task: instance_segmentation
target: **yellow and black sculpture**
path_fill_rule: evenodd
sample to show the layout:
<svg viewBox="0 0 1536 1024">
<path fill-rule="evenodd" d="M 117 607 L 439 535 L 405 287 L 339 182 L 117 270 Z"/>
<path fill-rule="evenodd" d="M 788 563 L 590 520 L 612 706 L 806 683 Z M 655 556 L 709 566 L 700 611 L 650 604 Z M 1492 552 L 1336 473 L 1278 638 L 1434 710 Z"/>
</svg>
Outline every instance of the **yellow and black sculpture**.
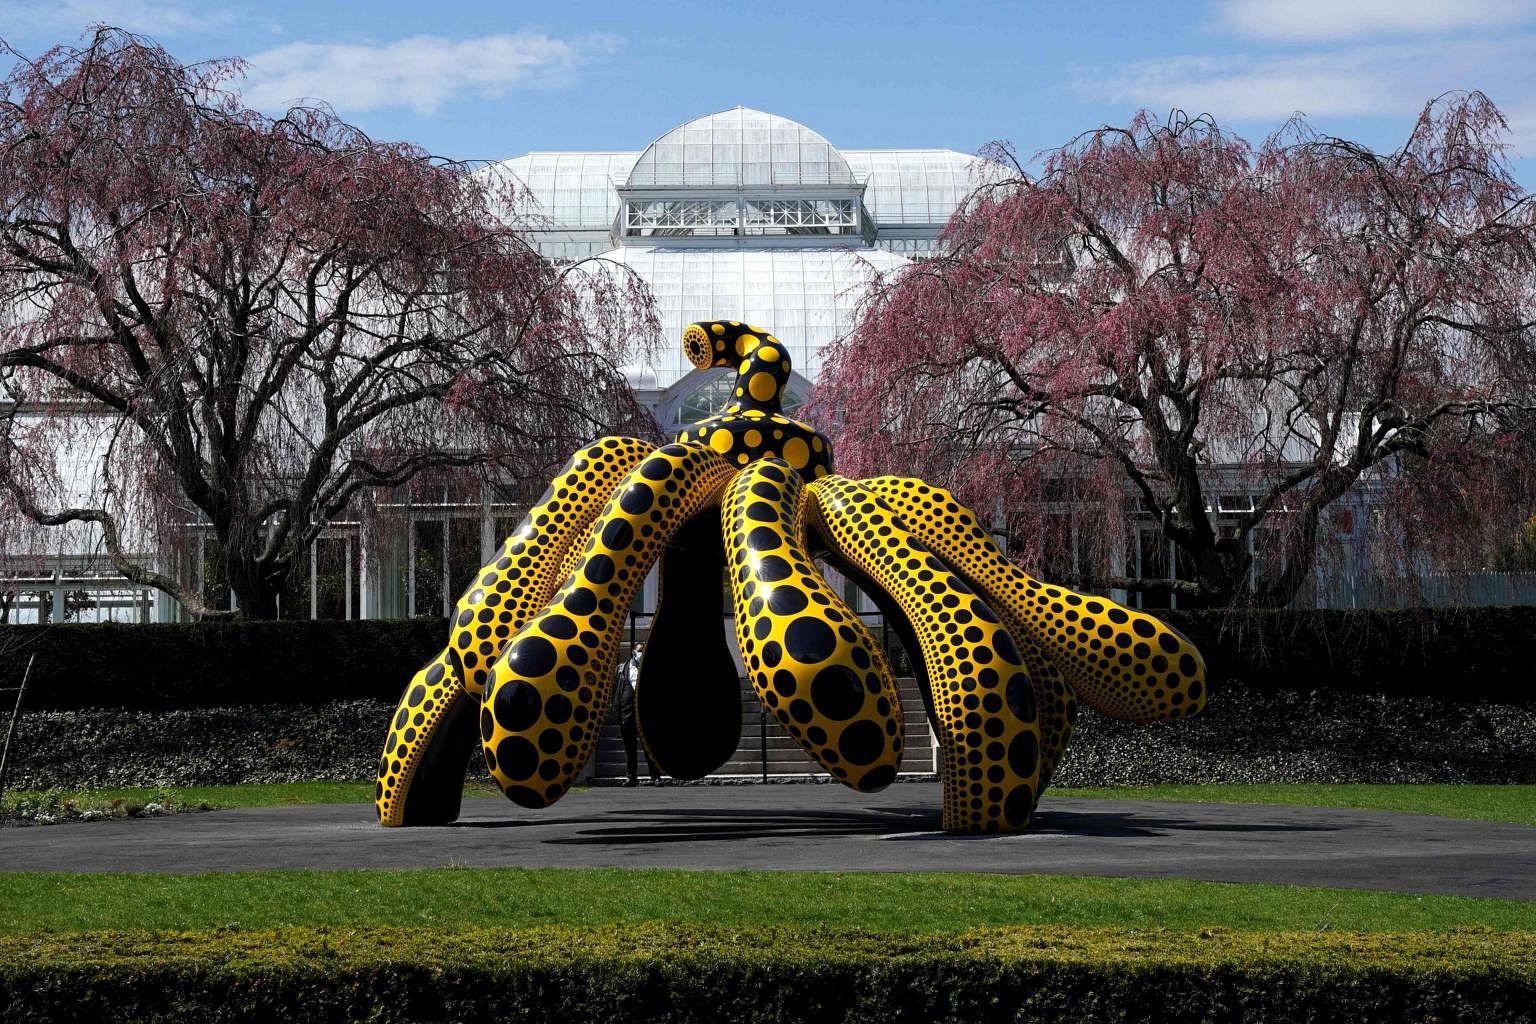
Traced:
<svg viewBox="0 0 1536 1024">
<path fill-rule="evenodd" d="M 731 579 L 738 647 L 758 697 L 808 753 L 837 779 L 861 791 L 879 790 L 895 780 L 902 755 L 902 709 L 882 646 L 822 578 L 817 557 L 847 574 L 875 599 L 911 654 L 942 753 L 943 828 L 958 832 L 1004 832 L 1024 829 L 1072 732 L 1077 700 L 1116 718 L 1143 722 L 1192 715 L 1205 701 L 1205 668 L 1196 648 L 1159 620 L 1105 600 L 1040 583 L 1006 560 L 973 514 L 945 491 L 911 478 L 852 480 L 833 475 L 830 446 L 812 427 L 784 416 L 779 403 L 791 369 L 787 350 L 767 331 L 731 321 L 691 324 L 682 337 L 689 360 L 698 367 L 736 367 L 739 375 L 729 407 L 661 448 L 630 438 L 605 438 L 578 453 L 459 600 L 448 647 L 415 676 L 400 702 L 378 767 L 377 810 L 384 825 L 439 824 L 457 818 L 466 760 L 478 734 L 490 773 L 510 799 L 527 808 L 547 807 L 565 793 L 593 751 L 609 707 L 620 640 L 631 603 L 653 565 L 660 563 L 660 599 L 640 670 L 638 725 L 651 762 L 678 779 L 702 778 L 728 760 L 740 739 L 741 715 L 735 661 L 720 631 L 722 566 Z"/>
</svg>

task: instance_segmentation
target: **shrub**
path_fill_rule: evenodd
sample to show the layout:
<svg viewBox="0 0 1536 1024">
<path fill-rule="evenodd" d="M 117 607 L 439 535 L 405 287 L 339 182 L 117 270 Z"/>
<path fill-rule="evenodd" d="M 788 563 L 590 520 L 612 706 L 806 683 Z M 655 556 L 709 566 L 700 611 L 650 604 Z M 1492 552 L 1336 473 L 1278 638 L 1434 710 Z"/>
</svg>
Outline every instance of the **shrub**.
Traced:
<svg viewBox="0 0 1536 1024">
<path fill-rule="evenodd" d="M 646 924 L 599 928 L 473 929 L 461 931 L 379 928 L 16 936 L 0 939 L 0 1019 L 34 1022 L 91 1019 L 246 1021 L 265 1020 L 489 1020 L 643 1022 L 807 1021 L 884 1022 L 1067 1020 L 1076 1022 L 1242 1020 L 1258 1024 L 1287 1021 L 1528 1021 L 1536 1000 L 1536 935 L 1479 931 L 1374 935 L 1204 932 L 1140 932 L 1120 929 L 1014 928 L 939 935 L 909 935 L 794 928 L 740 929 L 674 924 Z"/>
</svg>

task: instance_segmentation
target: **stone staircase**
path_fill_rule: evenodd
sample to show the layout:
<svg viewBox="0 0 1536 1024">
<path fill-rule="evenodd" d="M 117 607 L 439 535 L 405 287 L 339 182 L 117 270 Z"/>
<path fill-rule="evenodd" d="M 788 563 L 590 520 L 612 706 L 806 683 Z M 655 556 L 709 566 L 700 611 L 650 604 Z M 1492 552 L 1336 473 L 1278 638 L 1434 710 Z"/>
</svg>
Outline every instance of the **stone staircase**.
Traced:
<svg viewBox="0 0 1536 1024">
<path fill-rule="evenodd" d="M 734 756 L 707 780 L 719 782 L 784 781 L 799 779 L 830 780 L 830 776 L 805 753 L 773 716 L 767 714 L 744 675 L 740 681 L 743 713 L 741 742 Z M 903 704 L 904 748 L 901 776 L 908 778 L 935 777 L 937 764 L 934 739 L 915 679 L 904 677 L 896 679 Z M 624 781 L 626 770 L 623 742 L 616 715 L 609 716 L 592 762 L 588 766 L 587 782 L 596 785 L 611 785 Z M 646 776 L 646 762 L 642 751 L 637 768 L 642 779 Z"/>
</svg>

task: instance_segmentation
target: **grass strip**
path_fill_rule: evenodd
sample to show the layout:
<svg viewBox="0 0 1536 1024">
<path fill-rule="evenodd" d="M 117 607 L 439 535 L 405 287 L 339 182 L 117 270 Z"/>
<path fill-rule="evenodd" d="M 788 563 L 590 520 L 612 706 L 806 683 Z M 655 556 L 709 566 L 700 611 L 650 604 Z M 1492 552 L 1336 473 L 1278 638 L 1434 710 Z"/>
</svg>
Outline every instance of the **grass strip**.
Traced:
<svg viewBox="0 0 1536 1024">
<path fill-rule="evenodd" d="M 1296 784 L 1194 784 L 1157 786 L 1056 789 L 1048 790 L 1044 799 L 1048 802 L 1052 796 L 1159 801 L 1272 804 L 1358 808 L 1429 814 L 1453 818 L 1536 825 L 1536 785 Z"/>
<path fill-rule="evenodd" d="M 271 928 L 289 925 L 345 927 L 410 926 L 461 928 L 494 924 L 517 928 L 554 924 L 588 927 L 654 922 L 721 927 L 847 927 L 895 933 L 954 933 L 977 927 L 1042 926 L 1129 927 L 1187 932 L 1216 927 L 1245 931 L 1386 932 L 1401 930 L 1442 931 L 1467 927 L 1536 931 L 1536 902 L 1319 888 L 1154 879 L 911 873 L 858 874 L 604 869 L 451 868 L 430 870 L 279 871 L 199 875 L 0 873 L 0 933 L 63 932 L 109 929 Z"/>
<path fill-rule="evenodd" d="M 339 781 L 309 781 L 292 783 L 269 783 L 176 787 L 143 787 L 64 790 L 36 790 L 7 792 L 0 802 L 0 820 L 23 818 L 34 820 L 39 813 L 53 820 L 77 820 L 82 818 L 140 816 L 146 807 L 157 805 L 167 813 L 234 808 L 310 804 L 373 803 L 375 786 L 374 782 Z M 498 795 L 498 789 L 489 781 L 467 781 L 464 791 L 466 796 Z"/>
<path fill-rule="evenodd" d="M 1222 1020 L 1478 1021 L 1526 1019 L 1536 999 L 1536 934 L 1486 932 L 1346 934 L 1147 931 L 1121 928 L 1012 928 L 917 936 L 832 928 L 749 929 L 651 924 L 600 928 L 468 929 L 302 929 L 195 932 L 116 932 L 0 938 L 0 1018 L 35 1021 L 68 1019 L 349 1020 L 485 1019 L 643 1021 L 994 1021 L 1036 1019 L 1181 1021 Z"/>
</svg>

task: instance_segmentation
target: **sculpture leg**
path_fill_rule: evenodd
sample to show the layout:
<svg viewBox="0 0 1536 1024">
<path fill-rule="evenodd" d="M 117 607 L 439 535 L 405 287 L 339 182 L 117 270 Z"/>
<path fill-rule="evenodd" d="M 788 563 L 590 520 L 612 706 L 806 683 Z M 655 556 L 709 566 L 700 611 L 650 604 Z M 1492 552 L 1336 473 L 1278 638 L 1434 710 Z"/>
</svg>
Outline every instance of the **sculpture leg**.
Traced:
<svg viewBox="0 0 1536 1024">
<path fill-rule="evenodd" d="M 784 462 L 774 457 L 749 464 L 729 487 L 720 511 L 724 535 L 733 541 L 729 555 L 738 642 L 755 692 L 793 738 L 834 777 L 866 793 L 885 788 L 895 779 L 902 754 L 902 710 L 894 679 L 881 649 L 855 614 L 832 592 L 801 543 L 808 497 L 802 479 Z"/>
<path fill-rule="evenodd" d="M 930 683 L 943 762 L 944 829 L 958 832 L 1019 831 L 1028 825 L 1038 794 L 1040 733 L 1033 689 L 1017 646 L 994 611 L 918 539 L 875 495 L 854 481 L 831 475 L 809 486 L 814 500 L 811 522 L 826 544 L 856 566 L 898 602 L 917 634 Z"/>
<path fill-rule="evenodd" d="M 576 454 L 501 547 L 497 557 L 483 567 L 458 601 L 447 648 L 418 671 L 406 688 L 391 722 L 377 774 L 376 807 L 381 824 L 388 826 L 444 824 L 458 817 L 466 766 L 474 748 L 479 705 L 491 665 L 508 637 L 546 604 L 580 550 L 576 548 L 617 483 L 652 449 L 648 443 L 630 438 L 606 438 Z"/>
<path fill-rule="evenodd" d="M 725 612 L 721 582 L 724 563 L 719 511 L 711 505 L 695 515 L 675 533 L 663 551 L 658 572 L 658 603 L 641 664 L 635 712 L 652 777 L 660 772 L 684 780 L 703 778 L 720 767 L 735 753 L 741 737 L 742 703 L 736 663 L 722 625 Z"/>
<path fill-rule="evenodd" d="M 1006 561 L 970 511 L 959 505 L 949 494 L 915 479 L 885 477 L 860 481 L 901 516 L 904 525 L 982 595 L 1001 618 L 1017 642 L 1034 690 L 1041 731 L 1041 793 L 1047 787 L 1074 730 L 1078 698 L 1060 669 L 1027 626 L 1004 601 L 1000 601 L 973 576 L 976 566 L 991 555 Z"/>
<path fill-rule="evenodd" d="M 1203 707 L 1206 697 L 1206 668 L 1199 652 L 1187 638 L 1158 619 L 1102 598 L 1042 583 L 1021 570 L 999 551 L 973 513 L 948 492 L 915 479 L 887 477 L 865 482 L 872 492 L 883 498 L 917 536 L 960 572 L 1014 628 L 1019 630 L 1059 668 L 1071 692 L 1096 711 L 1118 719 L 1143 723 L 1192 715 Z"/>
<path fill-rule="evenodd" d="M 628 474 L 591 529 L 578 563 L 548 605 L 512 637 L 492 670 L 480 718 L 481 741 L 491 773 L 508 798 L 525 807 L 546 807 L 564 794 L 593 751 L 612 697 L 613 674 L 628 607 L 669 538 L 697 512 L 714 504 L 735 469 L 707 446 L 672 444 L 653 452 Z"/>
</svg>

